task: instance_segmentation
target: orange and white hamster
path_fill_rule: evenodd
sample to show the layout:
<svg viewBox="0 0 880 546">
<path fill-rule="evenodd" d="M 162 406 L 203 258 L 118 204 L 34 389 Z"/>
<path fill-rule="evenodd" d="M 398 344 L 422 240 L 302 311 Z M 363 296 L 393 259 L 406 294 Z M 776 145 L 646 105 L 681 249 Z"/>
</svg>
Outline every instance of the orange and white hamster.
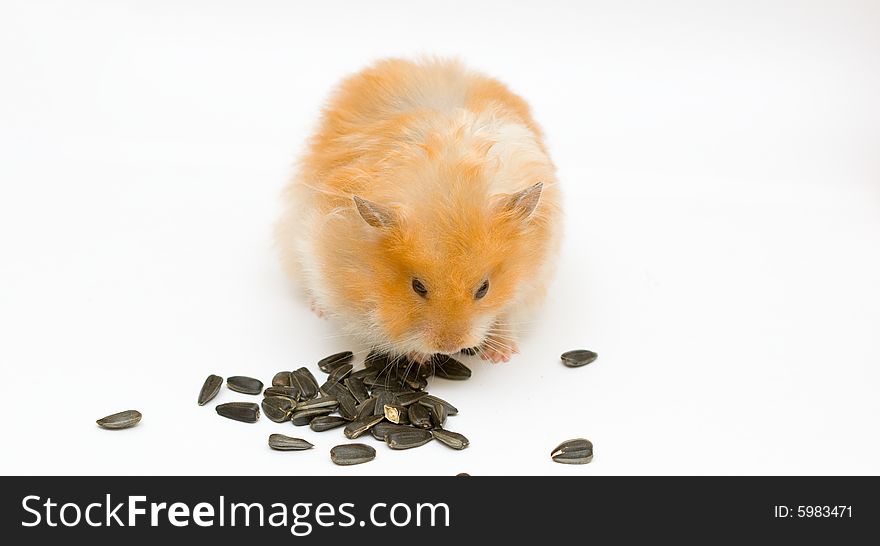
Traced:
<svg viewBox="0 0 880 546">
<path fill-rule="evenodd" d="M 343 81 L 330 100 L 294 178 L 284 192 L 284 211 L 275 231 L 284 269 L 302 284 L 316 313 L 338 318 L 345 329 L 379 350 L 423 362 L 434 353 L 450 354 L 475 346 L 482 357 L 497 363 L 518 352 L 517 339 L 532 307 L 543 299 L 561 239 L 561 201 L 554 168 L 527 103 L 498 81 L 471 71 L 453 60 L 384 60 Z"/>
</svg>

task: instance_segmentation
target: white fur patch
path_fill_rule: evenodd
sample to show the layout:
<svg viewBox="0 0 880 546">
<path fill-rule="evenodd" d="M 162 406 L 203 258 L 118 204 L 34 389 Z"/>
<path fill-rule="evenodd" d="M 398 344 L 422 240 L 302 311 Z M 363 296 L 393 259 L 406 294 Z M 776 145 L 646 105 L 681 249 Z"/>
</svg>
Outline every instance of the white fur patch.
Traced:
<svg viewBox="0 0 880 546">
<path fill-rule="evenodd" d="M 499 162 L 499 171 L 493 179 L 492 194 L 508 194 L 517 192 L 542 180 L 523 179 L 536 171 L 536 167 L 549 167 L 549 160 L 541 149 L 533 132 L 524 125 L 510 122 L 506 122 L 497 125 L 493 128 L 491 138 L 496 141 L 489 151 L 488 157 Z"/>
</svg>

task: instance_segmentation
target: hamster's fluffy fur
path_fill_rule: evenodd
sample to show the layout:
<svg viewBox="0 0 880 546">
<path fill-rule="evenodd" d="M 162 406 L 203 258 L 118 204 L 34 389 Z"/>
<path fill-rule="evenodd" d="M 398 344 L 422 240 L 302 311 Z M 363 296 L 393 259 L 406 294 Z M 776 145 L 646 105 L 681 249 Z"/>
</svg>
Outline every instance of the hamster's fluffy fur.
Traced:
<svg viewBox="0 0 880 546">
<path fill-rule="evenodd" d="M 483 359 L 506 362 L 517 349 L 517 338 L 531 308 L 542 301 L 561 238 L 561 202 L 554 168 L 526 102 L 498 81 L 468 70 L 458 62 L 439 60 L 410 61 L 386 59 L 345 80 L 332 96 L 296 174 L 284 193 L 284 212 L 275 231 L 284 269 L 303 286 L 316 312 L 338 318 L 340 325 L 378 349 L 424 361 L 431 353 L 450 353 L 477 346 Z M 489 286 L 483 297 L 476 297 L 486 280 Z"/>
</svg>

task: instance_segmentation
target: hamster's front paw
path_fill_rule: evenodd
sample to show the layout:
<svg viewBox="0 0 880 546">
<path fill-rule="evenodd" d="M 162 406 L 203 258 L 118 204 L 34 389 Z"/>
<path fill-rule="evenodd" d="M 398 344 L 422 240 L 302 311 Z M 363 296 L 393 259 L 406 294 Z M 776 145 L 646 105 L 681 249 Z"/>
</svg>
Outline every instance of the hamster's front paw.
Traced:
<svg viewBox="0 0 880 546">
<path fill-rule="evenodd" d="M 310 299 L 310 308 L 313 313 L 320 318 L 325 318 L 324 311 L 320 308 L 315 299 Z"/>
<path fill-rule="evenodd" d="M 511 356 L 519 352 L 518 347 L 515 341 L 509 338 L 500 336 L 493 334 L 489 334 L 478 349 L 478 353 L 483 360 L 488 360 L 494 363 L 504 362 L 508 362 Z"/>
</svg>

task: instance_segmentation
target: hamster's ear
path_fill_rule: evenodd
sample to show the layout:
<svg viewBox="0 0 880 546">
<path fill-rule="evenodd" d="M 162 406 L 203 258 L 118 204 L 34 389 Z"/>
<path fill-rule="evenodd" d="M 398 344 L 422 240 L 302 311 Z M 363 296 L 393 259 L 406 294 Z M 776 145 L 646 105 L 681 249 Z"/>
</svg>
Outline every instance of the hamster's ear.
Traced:
<svg viewBox="0 0 880 546">
<path fill-rule="evenodd" d="M 537 206 L 539 202 L 543 187 L 543 181 L 538 183 L 514 194 L 503 196 L 498 206 L 499 211 L 503 214 L 510 217 L 525 220 L 529 218 Z"/>
<path fill-rule="evenodd" d="M 393 227 L 397 224 L 395 212 L 389 208 L 361 198 L 355 195 L 353 199 L 357 209 L 360 215 L 366 223 L 375 228 L 388 228 Z"/>
</svg>

